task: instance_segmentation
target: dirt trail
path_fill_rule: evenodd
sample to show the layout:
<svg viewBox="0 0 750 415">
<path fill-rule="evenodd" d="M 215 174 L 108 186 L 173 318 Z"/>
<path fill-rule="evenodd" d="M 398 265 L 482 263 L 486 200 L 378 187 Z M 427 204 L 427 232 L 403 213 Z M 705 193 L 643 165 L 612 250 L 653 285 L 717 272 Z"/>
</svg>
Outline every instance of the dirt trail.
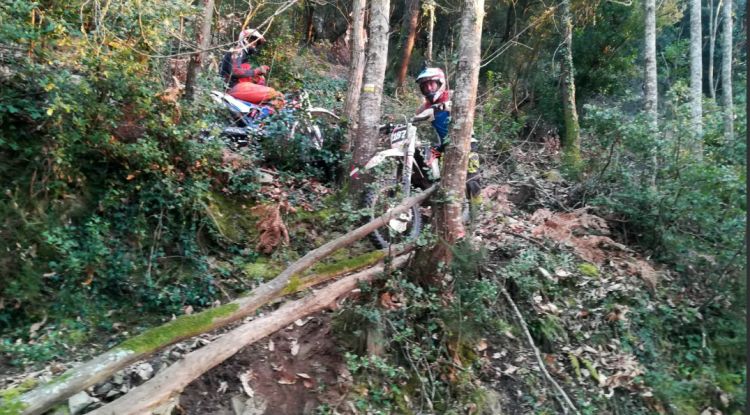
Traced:
<svg viewBox="0 0 750 415">
<path fill-rule="evenodd" d="M 243 349 L 234 356 L 190 384 L 184 391 L 180 399 L 180 406 L 186 414 L 263 414 L 267 415 L 296 414 L 312 414 L 320 404 L 335 406 L 340 403 L 348 388 L 347 379 L 351 379 L 344 360 L 343 352 L 336 344 L 331 331 L 331 313 L 321 313 L 296 323 L 260 342 Z M 244 412 L 237 407 L 244 405 Z"/>
</svg>

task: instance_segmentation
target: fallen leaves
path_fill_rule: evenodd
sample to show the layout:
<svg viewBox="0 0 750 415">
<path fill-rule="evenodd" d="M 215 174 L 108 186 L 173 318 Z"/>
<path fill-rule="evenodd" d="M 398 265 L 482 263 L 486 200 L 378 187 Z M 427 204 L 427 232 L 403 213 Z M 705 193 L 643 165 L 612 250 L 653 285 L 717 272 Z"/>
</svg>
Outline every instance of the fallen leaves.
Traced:
<svg viewBox="0 0 750 415">
<path fill-rule="evenodd" d="M 260 232 L 260 237 L 255 249 L 263 253 L 268 254 L 272 253 L 281 243 L 289 245 L 289 234 L 286 226 L 281 217 L 281 212 L 283 208 L 287 213 L 294 210 L 286 203 L 278 203 L 266 205 L 259 205 L 252 208 L 252 213 L 260 217 L 257 227 Z"/>
<path fill-rule="evenodd" d="M 626 315 L 630 309 L 626 306 L 622 305 L 616 305 L 612 311 L 606 315 L 606 320 L 610 322 L 623 321 L 623 322 L 627 321 Z"/>
<path fill-rule="evenodd" d="M 291 343 L 291 347 L 290 352 L 292 356 L 296 356 L 299 352 L 300 347 L 296 339 L 293 339 Z"/>
<path fill-rule="evenodd" d="M 400 302 L 399 294 L 392 294 L 388 292 L 385 292 L 380 295 L 380 305 L 384 308 L 390 310 L 396 310 L 404 305 Z"/>
<path fill-rule="evenodd" d="M 633 354 L 620 351 L 616 340 L 612 340 L 605 349 L 601 347 L 595 348 L 585 345 L 569 351 L 568 355 L 572 361 L 581 362 L 580 373 L 585 377 L 590 377 L 600 387 L 611 392 L 616 388 L 621 388 L 633 392 L 647 392 L 651 391 L 637 378 L 646 372 L 644 368 Z"/>
<path fill-rule="evenodd" d="M 254 397 L 254 391 L 250 385 L 249 382 L 252 378 L 253 380 L 255 376 L 251 369 L 238 375 L 238 377 L 241 383 L 242 388 L 246 395 L 251 398 Z"/>
<path fill-rule="evenodd" d="M 504 185 L 487 185 L 482 191 L 482 196 L 485 201 L 491 202 L 490 204 L 492 212 L 496 214 L 508 215 L 512 213 L 513 203 L 508 198 L 513 188 L 506 184 Z"/>
<path fill-rule="evenodd" d="M 293 374 L 291 374 L 285 371 L 282 371 L 278 380 L 277 381 L 278 384 L 285 385 L 291 385 L 296 384 L 297 380 L 297 376 Z"/>
<path fill-rule="evenodd" d="M 658 283 L 658 274 L 648 262 L 635 256 L 631 249 L 609 238 L 610 230 L 605 220 L 595 215 L 588 213 L 589 206 L 569 212 L 553 212 L 547 209 L 538 209 L 528 221 L 535 227 L 530 231 L 532 236 L 538 238 L 546 238 L 570 246 L 577 255 L 584 260 L 600 266 L 608 263 L 630 275 L 639 276 L 650 290 L 654 291 Z M 570 275 L 567 271 L 559 270 L 555 272 L 555 277 L 563 278 Z M 550 272 L 540 268 L 540 272 L 547 278 L 554 279 Z"/>
<path fill-rule="evenodd" d="M 307 389 L 311 389 L 315 384 L 314 380 L 308 374 L 304 373 L 297 373 L 297 376 L 302 379 L 303 386 Z"/>
</svg>

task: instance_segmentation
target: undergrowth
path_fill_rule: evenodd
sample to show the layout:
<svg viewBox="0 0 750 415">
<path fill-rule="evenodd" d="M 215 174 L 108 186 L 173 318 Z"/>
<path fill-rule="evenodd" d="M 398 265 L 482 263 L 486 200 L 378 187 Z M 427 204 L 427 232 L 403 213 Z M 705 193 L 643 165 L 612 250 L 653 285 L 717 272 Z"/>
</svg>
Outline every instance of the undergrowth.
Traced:
<svg viewBox="0 0 750 415">
<path fill-rule="evenodd" d="M 135 51 L 172 47 L 159 42 L 181 23 L 170 17 L 189 12 L 190 4 L 178 1 L 154 5 L 147 14 L 138 14 L 127 4 L 117 4 L 106 19 L 93 21 L 96 12 L 84 2 L 45 7 L 43 26 L 27 18 L 36 12 L 34 4 L 18 1 L 0 6 L 0 43 L 28 49 L 29 53 L 4 53 L 0 113 L 3 136 L 0 140 L 0 176 L 4 184 L 1 198 L 0 265 L 5 271 L 0 277 L 0 352 L 15 366 L 47 361 L 81 348 L 96 338 L 101 346 L 112 346 L 129 328 L 136 332 L 190 308 L 207 308 L 247 289 L 252 280 L 244 281 L 243 267 L 263 255 L 256 251 L 257 232 L 248 208 L 255 204 L 275 201 L 259 184 L 259 167 L 286 170 L 292 182 L 331 181 L 339 171 L 339 149 L 343 135 L 335 120 L 320 124 L 327 141 L 322 149 L 311 149 L 300 132 L 290 137 L 288 128 L 300 115 L 286 113 L 269 121 L 263 139 L 247 151 L 231 151 L 218 140 L 205 142 L 206 134 L 216 134 L 226 122 L 224 113 L 211 102 L 206 91 L 224 88 L 218 76 L 207 68 L 198 80 L 196 97 L 191 103 L 164 98 L 166 61 L 146 58 Z M 326 106 L 337 101 L 346 84 L 331 78 L 292 76 L 305 71 L 294 66 L 296 48 L 281 48 L 274 57 L 281 91 L 288 92 L 301 88 L 314 92 L 306 105 Z M 133 18 L 150 31 L 147 37 L 126 23 Z M 89 32 L 81 30 L 90 24 L 105 25 L 108 30 Z M 312 206 L 306 199 L 293 201 Z M 304 244 L 294 249 L 310 250 Z"/>
</svg>

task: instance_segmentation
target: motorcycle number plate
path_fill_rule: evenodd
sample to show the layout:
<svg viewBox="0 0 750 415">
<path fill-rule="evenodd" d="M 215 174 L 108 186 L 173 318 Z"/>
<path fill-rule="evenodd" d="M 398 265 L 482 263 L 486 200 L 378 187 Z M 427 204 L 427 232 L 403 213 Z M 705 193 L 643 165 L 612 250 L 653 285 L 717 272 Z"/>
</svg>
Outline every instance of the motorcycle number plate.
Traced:
<svg viewBox="0 0 750 415">
<path fill-rule="evenodd" d="M 391 142 L 392 146 L 406 139 L 407 133 L 406 129 L 395 131 L 391 134 Z"/>
</svg>

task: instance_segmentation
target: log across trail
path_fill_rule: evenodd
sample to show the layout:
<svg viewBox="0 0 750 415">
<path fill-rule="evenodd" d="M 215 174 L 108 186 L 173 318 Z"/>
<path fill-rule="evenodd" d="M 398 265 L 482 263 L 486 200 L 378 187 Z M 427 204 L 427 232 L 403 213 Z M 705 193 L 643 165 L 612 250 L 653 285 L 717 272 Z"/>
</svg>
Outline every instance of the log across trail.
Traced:
<svg viewBox="0 0 750 415">
<path fill-rule="evenodd" d="M 174 398 L 191 382 L 236 353 L 242 348 L 282 329 L 295 321 L 323 310 L 338 299 L 357 287 L 358 283 L 369 280 L 384 271 L 385 265 L 379 265 L 366 270 L 343 278 L 299 300 L 286 303 L 270 314 L 244 324 L 211 343 L 186 355 L 177 362 L 122 397 L 89 413 L 91 415 L 124 415 L 148 413 Z M 398 267 L 406 263 L 409 255 L 403 255 L 394 259 L 391 266 Z"/>
<path fill-rule="evenodd" d="M 166 347 L 179 341 L 226 326 L 250 315 L 260 307 L 275 299 L 299 289 L 305 282 L 298 278 L 299 274 L 337 250 L 347 246 L 363 238 L 376 229 L 386 225 L 393 216 L 405 212 L 413 206 L 426 200 L 437 188 L 437 184 L 422 192 L 405 200 L 398 206 L 376 219 L 310 252 L 291 265 L 275 278 L 253 290 L 249 295 L 237 299 L 227 304 L 198 313 L 181 317 L 162 326 L 149 330 L 78 366 L 70 369 L 58 377 L 22 395 L 18 399 L 11 402 L 0 402 L 0 412 L 4 405 L 23 405 L 23 415 L 40 414 L 62 401 L 88 387 L 105 380 L 117 371 Z"/>
</svg>

